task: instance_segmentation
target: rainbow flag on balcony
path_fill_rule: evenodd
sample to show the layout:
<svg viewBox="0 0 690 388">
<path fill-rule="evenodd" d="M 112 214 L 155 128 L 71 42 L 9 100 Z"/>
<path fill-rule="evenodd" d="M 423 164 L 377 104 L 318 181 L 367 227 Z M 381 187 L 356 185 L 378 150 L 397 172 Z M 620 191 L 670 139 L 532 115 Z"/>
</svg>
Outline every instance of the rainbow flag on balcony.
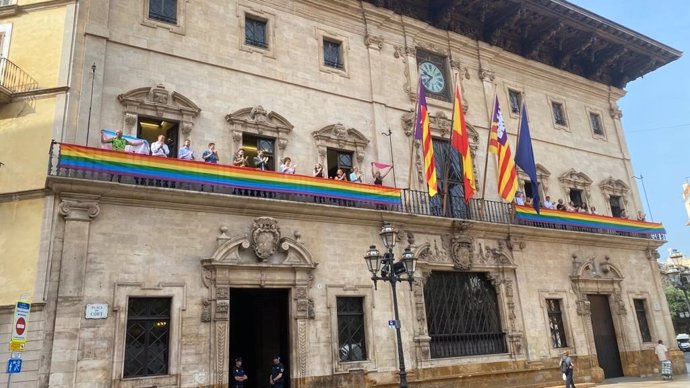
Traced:
<svg viewBox="0 0 690 388">
<path fill-rule="evenodd" d="M 291 175 L 253 169 L 169 158 L 158 157 L 100 149 L 68 144 L 60 144 L 59 168 L 89 171 L 126 176 L 184 182 L 207 185 L 224 186 L 242 189 L 284 193 L 302 196 L 321 197 L 389 205 L 400 205 L 401 194 L 398 188 L 338 181 L 299 175 Z"/>
<path fill-rule="evenodd" d="M 648 234 L 665 234 L 666 232 L 662 224 L 649 222 L 639 221 L 623 218 L 614 217 L 547 209 L 542 208 L 540 214 L 536 212 L 534 208 L 526 206 L 515 206 L 517 220 L 542 223 L 562 225 L 594 229 L 599 229 L 620 232 Z"/>
</svg>

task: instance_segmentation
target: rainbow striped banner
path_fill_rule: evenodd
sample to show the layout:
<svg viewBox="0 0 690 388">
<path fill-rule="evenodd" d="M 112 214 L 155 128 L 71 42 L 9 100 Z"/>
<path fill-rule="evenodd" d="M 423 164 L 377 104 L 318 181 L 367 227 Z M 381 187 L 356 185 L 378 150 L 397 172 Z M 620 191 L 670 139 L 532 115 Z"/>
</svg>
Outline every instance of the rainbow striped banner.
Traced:
<svg viewBox="0 0 690 388">
<path fill-rule="evenodd" d="M 60 144 L 59 168 L 73 169 L 128 176 L 228 187 L 251 190 L 257 190 L 305 196 L 330 198 L 390 205 L 400 205 L 401 201 L 400 189 L 391 187 L 338 181 L 299 175 L 291 175 L 253 169 L 200 162 L 120 152 L 68 144 Z"/>
<path fill-rule="evenodd" d="M 579 227 L 599 229 L 621 232 L 648 234 L 665 234 L 666 232 L 662 224 L 649 222 L 639 221 L 623 218 L 604 216 L 547 209 L 541 209 L 538 215 L 534 208 L 526 206 L 515 206 L 517 220 L 546 223 Z"/>
</svg>

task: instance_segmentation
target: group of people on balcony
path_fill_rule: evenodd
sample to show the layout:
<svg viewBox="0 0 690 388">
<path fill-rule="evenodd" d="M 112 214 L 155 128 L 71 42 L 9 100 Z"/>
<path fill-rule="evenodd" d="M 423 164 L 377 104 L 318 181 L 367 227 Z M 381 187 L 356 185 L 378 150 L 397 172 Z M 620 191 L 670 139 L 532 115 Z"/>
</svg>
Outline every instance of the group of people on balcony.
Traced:
<svg viewBox="0 0 690 388">
<path fill-rule="evenodd" d="M 588 214 L 597 215 L 597 209 L 593 206 L 588 206 L 585 202 L 580 205 L 572 201 L 565 203 L 563 199 L 558 199 L 556 203 L 551 201 L 551 197 L 547 195 L 542 204 L 542 208 L 547 209 Z M 530 197 L 525 197 L 522 191 L 517 191 L 514 199 L 515 205 L 528 206 L 532 206 L 533 199 Z M 635 218 L 638 221 L 645 221 L 646 217 L 645 213 L 639 210 Z M 624 209 L 620 209 L 619 218 L 628 218 Z"/>
<path fill-rule="evenodd" d="M 323 167 L 321 163 L 316 163 L 312 175 L 316 177 L 358 183 L 364 183 L 363 175 L 359 167 L 355 166 L 349 174 L 342 168 L 337 169 L 336 174 L 330 177 Z M 236 167 L 253 167 L 260 170 L 270 170 L 269 163 L 269 157 L 265 150 L 259 150 L 256 156 L 252 158 L 253 166 L 249 166 L 249 157 L 245 153 L 244 149 L 239 149 L 233 156 L 232 165 Z M 109 138 L 103 135 L 100 140 L 104 144 L 110 144 L 114 151 L 124 152 L 127 146 L 137 146 L 144 142 L 125 138 L 121 130 L 117 130 L 114 137 Z M 163 157 L 170 157 L 170 150 L 165 135 L 159 135 L 156 142 L 151 144 L 150 151 L 152 156 Z M 219 164 L 220 160 L 215 144 L 211 142 L 201 155 L 201 159 L 207 163 Z M 197 160 L 191 145 L 191 139 L 186 139 L 178 151 L 177 158 L 184 160 Z M 372 161 L 371 170 L 374 185 L 383 185 L 383 180 L 391 170 L 392 166 L 384 171 L 376 168 Z M 295 174 L 297 165 L 292 163 L 291 157 L 284 157 L 278 171 L 284 174 Z"/>
</svg>

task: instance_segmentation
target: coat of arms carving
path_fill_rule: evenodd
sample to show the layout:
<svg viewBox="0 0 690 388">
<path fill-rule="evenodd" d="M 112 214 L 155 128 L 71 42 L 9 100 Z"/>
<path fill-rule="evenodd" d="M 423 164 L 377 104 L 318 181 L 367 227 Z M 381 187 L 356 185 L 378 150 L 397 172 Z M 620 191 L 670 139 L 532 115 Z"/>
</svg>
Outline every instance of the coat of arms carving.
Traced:
<svg viewBox="0 0 690 388">
<path fill-rule="evenodd" d="M 278 247 L 278 243 L 281 237 L 277 219 L 269 217 L 257 217 L 254 221 L 251 234 L 252 240 L 252 245 L 256 256 L 260 258 L 262 262 L 265 261 L 275 253 Z"/>
<path fill-rule="evenodd" d="M 473 242 L 472 238 L 461 236 L 456 236 L 451 239 L 451 247 L 450 245 L 451 256 L 455 268 L 461 270 L 468 270 L 472 267 L 474 252 Z"/>
</svg>

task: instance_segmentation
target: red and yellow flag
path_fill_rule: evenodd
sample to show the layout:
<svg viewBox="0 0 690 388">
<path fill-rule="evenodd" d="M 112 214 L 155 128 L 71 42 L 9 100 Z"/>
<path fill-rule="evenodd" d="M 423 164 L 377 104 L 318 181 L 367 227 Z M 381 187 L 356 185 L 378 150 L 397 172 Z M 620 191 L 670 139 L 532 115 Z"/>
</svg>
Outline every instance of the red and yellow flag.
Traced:
<svg viewBox="0 0 690 388">
<path fill-rule="evenodd" d="M 512 202 L 518 187 L 517 173 L 514 160 L 508 140 L 507 133 L 497 95 L 494 104 L 494 110 L 492 118 L 490 136 L 489 148 L 490 152 L 497 154 L 498 164 L 498 192 L 500 196 L 508 202 Z"/>
<path fill-rule="evenodd" d="M 464 180 L 464 195 L 466 203 L 468 203 L 476 191 L 472 159 L 468 138 L 468 132 L 465 120 L 462 102 L 460 86 L 456 84 L 455 93 L 455 98 L 453 110 L 451 140 L 451 145 L 461 154 Z"/>
<path fill-rule="evenodd" d="M 432 140 L 429 124 L 429 117 L 424 88 L 420 78 L 419 86 L 416 130 L 415 135 L 415 139 L 422 141 L 424 158 L 425 181 L 428 187 L 428 193 L 432 197 L 438 193 L 437 179 Z"/>
</svg>

